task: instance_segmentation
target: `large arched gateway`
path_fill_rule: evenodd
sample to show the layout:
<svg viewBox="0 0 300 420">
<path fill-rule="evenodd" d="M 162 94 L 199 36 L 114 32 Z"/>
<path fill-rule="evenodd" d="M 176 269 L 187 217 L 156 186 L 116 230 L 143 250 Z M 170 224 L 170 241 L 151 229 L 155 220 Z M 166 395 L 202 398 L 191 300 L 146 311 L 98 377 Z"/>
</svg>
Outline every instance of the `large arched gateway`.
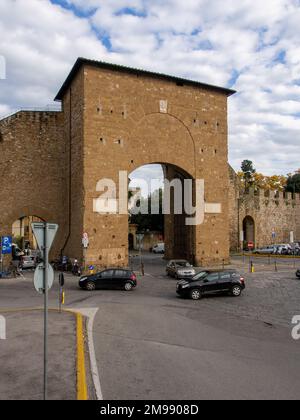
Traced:
<svg viewBox="0 0 300 420">
<path fill-rule="evenodd" d="M 95 203 L 102 193 L 101 186 L 104 180 L 116 183 L 117 199 L 125 176 L 138 167 L 151 163 L 164 164 L 166 179 L 170 181 L 177 178 L 196 180 L 204 180 L 205 219 L 200 224 L 186 228 L 184 216 L 174 215 L 174 210 L 166 219 L 166 229 L 169 236 L 169 258 L 185 252 L 198 263 L 212 263 L 229 258 L 227 122 L 227 97 L 234 92 L 226 89 L 168 76 L 79 58 L 56 98 L 62 102 L 62 113 L 22 112 L 0 122 L 0 146 L 3 150 L 1 168 L 6 168 L 7 177 L 12 180 L 0 198 L 2 212 L 1 217 L 0 233 L 6 233 L 6 224 L 11 222 L 7 215 L 12 212 L 14 201 L 34 206 L 39 205 L 47 211 L 50 219 L 60 224 L 60 234 L 55 250 L 77 258 L 85 256 L 86 263 L 101 266 L 128 264 L 128 214 L 118 211 L 114 213 L 99 212 Z M 89 246 L 84 254 L 82 246 L 82 232 L 88 233 Z M 23 147 L 26 153 L 20 153 Z"/>
</svg>

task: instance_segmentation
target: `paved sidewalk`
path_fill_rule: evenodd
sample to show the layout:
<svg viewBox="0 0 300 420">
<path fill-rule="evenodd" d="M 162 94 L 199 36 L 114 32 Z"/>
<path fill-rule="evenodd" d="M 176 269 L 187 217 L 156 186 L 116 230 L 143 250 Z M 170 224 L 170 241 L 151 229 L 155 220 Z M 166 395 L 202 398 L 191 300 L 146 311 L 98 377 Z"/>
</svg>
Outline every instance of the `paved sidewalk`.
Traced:
<svg viewBox="0 0 300 420">
<path fill-rule="evenodd" d="M 6 319 L 6 340 L 0 340 L 0 362 L 1 370 L 0 393 L 0 400 L 39 400 L 43 398 L 43 311 L 6 312 L 0 312 Z M 72 314 L 49 311 L 49 338 L 48 399 L 55 400 L 76 400 L 76 317 Z"/>
</svg>

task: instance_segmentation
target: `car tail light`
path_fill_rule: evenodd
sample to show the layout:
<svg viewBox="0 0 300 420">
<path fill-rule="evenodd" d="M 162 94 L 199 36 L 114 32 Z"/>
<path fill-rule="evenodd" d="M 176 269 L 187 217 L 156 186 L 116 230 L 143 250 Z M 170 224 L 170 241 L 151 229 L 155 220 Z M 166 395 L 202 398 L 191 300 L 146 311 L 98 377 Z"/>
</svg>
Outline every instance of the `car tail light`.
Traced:
<svg viewBox="0 0 300 420">
<path fill-rule="evenodd" d="M 243 283 L 245 282 L 245 279 L 242 277 L 240 277 L 240 282 Z"/>
<path fill-rule="evenodd" d="M 135 274 L 132 274 L 130 278 L 131 280 L 136 281 L 137 279 Z"/>
</svg>

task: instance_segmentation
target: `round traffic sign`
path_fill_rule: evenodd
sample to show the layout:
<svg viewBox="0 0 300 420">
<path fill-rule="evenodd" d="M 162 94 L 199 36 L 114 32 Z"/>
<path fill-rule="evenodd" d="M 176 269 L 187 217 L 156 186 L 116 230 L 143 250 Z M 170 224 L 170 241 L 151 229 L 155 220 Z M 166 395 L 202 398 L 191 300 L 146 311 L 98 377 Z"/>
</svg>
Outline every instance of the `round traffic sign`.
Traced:
<svg viewBox="0 0 300 420">
<path fill-rule="evenodd" d="M 38 293 L 43 294 L 44 292 L 44 263 L 40 263 L 36 268 L 34 275 L 34 286 Z M 48 290 L 50 290 L 53 285 L 54 279 L 54 272 L 52 267 L 49 263 L 48 266 L 48 270 L 47 268 L 48 274 Z"/>
<path fill-rule="evenodd" d="M 89 244 L 89 240 L 88 233 L 84 232 L 82 238 L 82 244 L 84 248 L 88 248 Z"/>
</svg>

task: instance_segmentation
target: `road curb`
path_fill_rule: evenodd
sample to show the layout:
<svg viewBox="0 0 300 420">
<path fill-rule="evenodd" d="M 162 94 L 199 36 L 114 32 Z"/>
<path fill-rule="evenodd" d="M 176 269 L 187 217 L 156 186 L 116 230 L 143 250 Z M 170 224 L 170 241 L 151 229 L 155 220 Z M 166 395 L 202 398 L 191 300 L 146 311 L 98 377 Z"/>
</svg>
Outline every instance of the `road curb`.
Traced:
<svg viewBox="0 0 300 420">
<path fill-rule="evenodd" d="M 299 259 L 300 261 L 300 256 L 296 255 L 295 256 L 293 255 L 267 254 L 232 254 L 231 257 L 235 257 L 256 258 L 266 258 L 271 257 L 271 259 Z"/>
</svg>

